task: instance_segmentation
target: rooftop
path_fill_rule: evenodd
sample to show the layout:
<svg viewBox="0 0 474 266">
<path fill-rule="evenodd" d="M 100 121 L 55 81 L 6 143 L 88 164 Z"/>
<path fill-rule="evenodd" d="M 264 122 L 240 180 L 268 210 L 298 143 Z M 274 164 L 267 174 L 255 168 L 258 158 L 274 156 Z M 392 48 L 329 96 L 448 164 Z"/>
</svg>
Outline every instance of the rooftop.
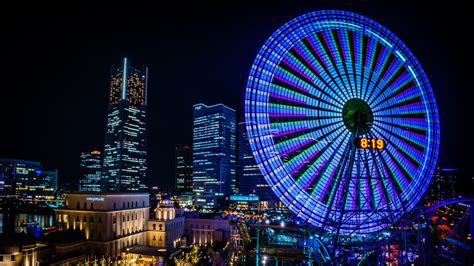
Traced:
<svg viewBox="0 0 474 266">
<path fill-rule="evenodd" d="M 41 163 L 36 161 L 24 160 L 19 159 L 5 158 L 0 158 L 0 162 L 9 163 L 23 164 L 33 166 L 41 167 Z"/>
<path fill-rule="evenodd" d="M 104 195 L 102 196 L 111 195 L 149 195 L 149 192 L 79 192 L 73 191 L 75 192 L 65 192 L 65 194 L 74 195 Z"/>
<path fill-rule="evenodd" d="M 24 233 L 8 233 L 4 234 L 0 234 L 0 254 L 10 254 L 21 251 L 20 247 L 37 244 L 36 243 L 36 242 L 29 237 Z"/>
<path fill-rule="evenodd" d="M 65 230 L 63 231 L 59 231 L 53 232 L 41 238 L 41 242 L 42 241 L 55 244 L 66 244 L 84 240 L 86 240 L 86 239 L 83 232 L 79 230 Z"/>
<path fill-rule="evenodd" d="M 136 254 L 152 256 L 167 256 L 169 253 L 166 249 L 149 246 L 138 245 L 136 246 L 130 247 L 125 249 L 126 252 Z"/>
</svg>

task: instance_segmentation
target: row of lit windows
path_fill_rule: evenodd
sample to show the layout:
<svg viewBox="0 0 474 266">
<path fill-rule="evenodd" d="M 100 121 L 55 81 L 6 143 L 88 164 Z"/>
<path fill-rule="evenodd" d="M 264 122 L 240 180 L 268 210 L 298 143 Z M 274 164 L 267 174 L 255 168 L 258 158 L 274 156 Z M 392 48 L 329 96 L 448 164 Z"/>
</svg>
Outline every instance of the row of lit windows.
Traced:
<svg viewBox="0 0 474 266">
<path fill-rule="evenodd" d="M 130 216 L 132 221 L 134 220 L 138 220 L 138 213 L 134 212 L 136 213 L 128 214 L 127 214 L 125 218 L 125 214 L 122 214 L 122 222 L 129 221 L 130 221 Z M 113 224 L 115 224 L 117 219 L 115 218 L 117 217 L 113 216 Z M 145 216 L 145 213 L 142 213 L 142 217 L 144 220 Z"/>
</svg>

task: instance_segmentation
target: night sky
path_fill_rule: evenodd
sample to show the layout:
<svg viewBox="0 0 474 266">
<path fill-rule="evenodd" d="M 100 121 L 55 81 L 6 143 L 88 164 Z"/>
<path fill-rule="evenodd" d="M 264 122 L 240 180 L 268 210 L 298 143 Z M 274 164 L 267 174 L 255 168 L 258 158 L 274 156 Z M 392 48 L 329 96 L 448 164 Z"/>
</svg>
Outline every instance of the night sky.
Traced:
<svg viewBox="0 0 474 266">
<path fill-rule="evenodd" d="M 442 126 L 442 138 L 440 160 L 442 166 L 460 168 L 464 181 L 474 176 L 473 141 L 472 61 L 472 31 L 468 6 L 447 6 L 452 2 L 418 4 L 383 1 L 351 1 L 334 3 L 330 1 L 285 2 L 252 4 L 246 3 L 219 5 L 215 2 L 195 1 L 200 4 L 181 4 L 174 6 L 146 6 L 138 8 L 61 8 L 54 6 L 21 6 L 2 9 L 0 17 L 1 37 L 0 133 L 0 157 L 6 157 L 41 161 L 47 168 L 58 168 L 60 172 L 60 184 L 75 186 L 79 175 L 79 156 L 81 151 L 93 148 L 104 148 L 108 79 L 111 65 L 120 63 L 125 55 L 133 64 L 149 66 L 148 106 L 149 182 L 161 186 L 171 186 L 173 182 L 175 144 L 192 144 L 192 105 L 201 102 L 208 104 L 223 103 L 241 112 L 246 81 L 252 62 L 264 41 L 279 27 L 292 18 L 307 12 L 324 9 L 340 9 L 359 13 L 377 21 L 396 34 L 415 54 L 429 77 L 437 99 Z"/>
</svg>

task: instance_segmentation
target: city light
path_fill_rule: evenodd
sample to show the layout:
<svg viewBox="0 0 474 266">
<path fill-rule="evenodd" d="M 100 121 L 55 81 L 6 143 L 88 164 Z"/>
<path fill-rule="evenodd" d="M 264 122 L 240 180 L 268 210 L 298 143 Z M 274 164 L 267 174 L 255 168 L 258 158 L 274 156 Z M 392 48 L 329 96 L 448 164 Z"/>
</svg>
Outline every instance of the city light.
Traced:
<svg viewBox="0 0 474 266">
<path fill-rule="evenodd" d="M 473 265 L 473 179 L 470 166 L 470 133 L 470 76 L 469 46 L 470 12 L 468 4 L 425 5 L 423 10 L 397 1 L 397 8 L 382 8 L 365 1 L 344 5 L 345 10 L 321 9 L 339 5 L 289 2 L 238 4 L 230 10 L 200 1 L 184 13 L 182 3 L 161 13 L 151 7 L 129 9 L 83 8 L 74 12 L 53 12 L 43 5 L 29 11 L 4 13 L 9 30 L 4 33 L 3 73 L 2 132 L 8 134 L 2 139 L 0 165 L 0 261 L 14 265 L 237 265 Z M 352 10 L 364 10 L 363 15 Z"/>
<path fill-rule="evenodd" d="M 245 102 L 246 123 L 249 135 L 254 136 L 250 144 L 260 168 L 271 189 L 290 210 L 316 227 L 325 224 L 325 231 L 331 228 L 341 233 L 361 234 L 378 232 L 388 227 L 416 205 L 424 194 L 435 168 L 439 149 L 440 126 L 434 94 L 425 73 L 416 58 L 397 36 L 375 21 L 357 14 L 344 11 L 325 10 L 304 14 L 283 25 L 264 43 L 254 62 L 248 80 Z M 349 179 L 349 191 L 334 190 L 334 186 L 343 188 L 344 171 L 361 173 L 363 179 Z M 377 68 L 377 78 L 373 82 L 381 85 L 356 86 L 353 73 L 370 83 L 374 77 L 371 71 L 362 70 Z M 383 193 L 387 189 L 382 182 L 367 182 L 382 173 L 390 180 L 390 193 Z M 353 143 L 360 135 L 364 135 L 364 149 L 373 149 L 369 158 Z M 411 96 L 396 92 L 400 87 L 406 87 L 409 95 L 417 95 L 416 99 Z M 391 211 L 388 221 L 380 212 L 385 212 L 388 207 Z M 427 136 L 420 138 L 416 130 L 422 130 Z M 341 154 L 341 150 L 346 152 L 337 159 L 327 159 Z M 363 119 L 354 117 L 355 113 L 364 114 Z M 377 49 L 385 51 L 379 56 L 374 53 Z M 253 125 L 267 125 L 271 130 L 258 126 Z M 318 106 L 318 108 L 306 108 L 301 106 Z M 340 171 L 341 166 L 347 170 Z"/>
</svg>

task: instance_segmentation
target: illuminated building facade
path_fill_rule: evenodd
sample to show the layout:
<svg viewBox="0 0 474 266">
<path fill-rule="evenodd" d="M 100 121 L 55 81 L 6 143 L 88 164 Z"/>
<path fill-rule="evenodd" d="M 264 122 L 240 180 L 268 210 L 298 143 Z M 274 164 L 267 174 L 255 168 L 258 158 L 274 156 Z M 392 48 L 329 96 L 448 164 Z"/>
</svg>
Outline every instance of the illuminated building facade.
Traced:
<svg viewBox="0 0 474 266">
<path fill-rule="evenodd" d="M 81 178 L 79 181 L 79 192 L 101 192 L 101 152 L 96 150 L 92 150 L 94 151 L 82 152 L 80 157 L 81 161 L 80 163 L 81 169 Z"/>
<path fill-rule="evenodd" d="M 89 245 L 97 253 L 113 257 L 118 257 L 125 248 L 136 245 L 146 245 L 146 223 L 149 219 L 149 197 L 148 193 L 112 193 L 108 194 L 102 193 L 71 193 L 65 195 L 65 207 L 61 209 L 55 209 L 55 219 L 58 230 L 78 229 L 84 232 Z"/>
<path fill-rule="evenodd" d="M 44 170 L 40 162 L 2 158 L 0 161 L 0 183 L 2 184 L 0 187 L 0 194 L 5 196 L 16 197 L 26 200 L 43 200 L 52 198 L 54 193 L 57 189 L 58 174 L 57 170 L 49 171 Z"/>
<path fill-rule="evenodd" d="M 185 222 L 185 233 L 188 238 L 188 244 L 192 244 L 202 246 L 209 245 L 213 245 L 219 243 L 223 243 L 227 241 L 230 237 L 231 227 L 228 220 L 223 219 L 219 218 L 192 218 L 186 217 Z"/>
<path fill-rule="evenodd" d="M 202 104 L 196 104 L 193 108 L 193 184 L 194 204 L 202 208 L 209 209 L 217 207 L 218 199 L 234 193 L 236 189 L 235 170 L 236 158 L 236 135 L 235 110 L 221 104 L 210 106 Z"/>
<path fill-rule="evenodd" d="M 147 224 L 148 231 L 147 232 L 147 245 L 160 248 L 172 249 L 181 246 L 181 238 L 184 233 L 184 216 L 177 216 L 176 211 L 173 204 L 169 200 L 165 200 L 165 201 L 159 204 L 155 211 L 155 219 L 149 220 Z"/>
<path fill-rule="evenodd" d="M 103 191 L 137 191 L 146 189 L 145 181 L 147 167 L 146 122 L 147 86 L 148 71 L 146 67 L 136 68 L 130 65 L 125 57 L 121 66 L 112 66 L 110 81 L 109 102 L 107 114 L 107 127 L 105 141 L 103 166 L 102 171 Z"/>
<path fill-rule="evenodd" d="M 458 175 L 458 170 L 450 168 L 442 168 L 438 166 L 434 174 L 428 190 L 425 195 L 425 199 L 430 202 L 439 201 L 445 199 L 451 198 L 456 196 L 455 189 L 456 180 Z"/>
<path fill-rule="evenodd" d="M 246 125 L 245 121 L 238 124 L 238 184 L 239 194 L 244 195 L 257 195 L 260 201 L 265 201 L 270 206 L 275 206 L 278 201 L 269 187 L 255 161 L 250 145 L 246 129 Z"/>
<path fill-rule="evenodd" d="M 176 185 L 176 191 L 181 192 L 192 192 L 192 187 L 193 183 L 192 176 L 192 147 L 185 145 L 181 146 L 177 146 L 175 153 L 175 167 L 176 165 L 175 174 L 176 182 L 175 187 Z"/>
<path fill-rule="evenodd" d="M 255 211 L 253 212 L 262 211 L 268 209 L 268 202 L 264 201 L 261 201 L 257 195 L 233 195 L 229 197 L 229 210 L 236 211 L 248 212 L 249 211 Z"/>
<path fill-rule="evenodd" d="M 51 253 L 46 244 L 38 243 L 34 240 L 30 238 L 25 234 L 2 234 L 0 238 L 0 265 L 14 266 L 19 265 L 39 265 L 38 261 L 43 261 L 50 256 Z"/>
</svg>

